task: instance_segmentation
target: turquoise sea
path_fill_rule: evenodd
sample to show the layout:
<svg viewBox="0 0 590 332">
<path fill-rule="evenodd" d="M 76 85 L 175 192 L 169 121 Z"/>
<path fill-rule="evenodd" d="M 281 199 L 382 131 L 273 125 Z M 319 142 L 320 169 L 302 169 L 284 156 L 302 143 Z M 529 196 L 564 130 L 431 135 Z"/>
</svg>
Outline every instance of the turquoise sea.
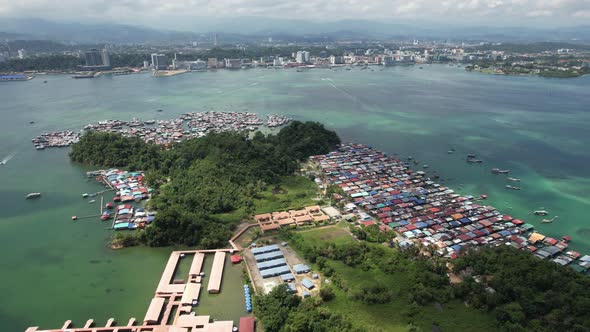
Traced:
<svg viewBox="0 0 590 332">
<path fill-rule="evenodd" d="M 154 78 L 145 74 L 76 80 L 61 75 L 39 76 L 29 82 L 0 82 L 0 159 L 10 159 L 0 169 L 0 318 L 0 331 L 20 331 L 33 324 L 46 328 L 59 327 L 68 319 L 80 326 L 90 317 L 103 324 L 110 316 L 124 323 L 131 317 L 142 318 L 172 248 L 133 248 L 113 252 L 107 246 L 111 232 L 105 224 L 91 218 L 71 222 L 70 216 L 95 214 L 99 207 L 80 198 L 81 193 L 101 190 L 100 186 L 84 177 L 85 169 L 68 161 L 68 149 L 34 150 L 30 140 L 42 132 L 67 129 L 78 130 L 88 123 L 106 119 L 168 119 L 192 111 L 249 111 L 261 114 L 282 113 L 299 120 L 321 121 L 338 132 L 345 141 L 365 143 L 403 158 L 411 156 L 430 167 L 428 172 L 441 174 L 442 183 L 465 194 L 488 194 L 488 203 L 507 213 L 531 223 L 543 234 L 555 237 L 572 236 L 572 248 L 590 254 L 590 223 L 587 212 L 590 208 L 590 76 L 571 79 L 548 79 L 536 77 L 508 77 L 465 72 L 463 68 L 432 65 L 423 67 L 403 67 L 343 70 L 316 69 L 304 72 L 264 69 L 201 72 L 169 77 Z M 511 169 L 511 176 L 522 179 L 520 192 L 505 190 L 506 178 L 489 173 L 492 167 Z M 542 207 L 558 218 L 552 224 L 542 224 L 531 212 Z M 467 164 L 464 157 L 472 152 L 485 161 L 482 165 Z M 28 192 L 42 192 L 43 198 L 33 201 L 23 199 Z M 450 147 L 457 151 L 453 154 L 446 154 Z"/>
</svg>

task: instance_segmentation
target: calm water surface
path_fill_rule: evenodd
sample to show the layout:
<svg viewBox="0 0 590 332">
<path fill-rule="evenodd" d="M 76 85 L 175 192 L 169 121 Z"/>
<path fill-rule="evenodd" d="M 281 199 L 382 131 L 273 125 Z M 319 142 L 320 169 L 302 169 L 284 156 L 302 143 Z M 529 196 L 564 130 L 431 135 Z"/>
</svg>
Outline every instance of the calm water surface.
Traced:
<svg viewBox="0 0 590 332">
<path fill-rule="evenodd" d="M 261 70 L 204 72 L 155 79 L 147 75 L 105 77 L 89 80 L 74 80 L 67 76 L 36 77 L 33 81 L 0 83 L 0 159 L 12 157 L 0 170 L 0 331 L 19 331 L 30 325 L 58 327 L 69 318 L 80 326 L 90 317 L 103 324 L 110 316 L 124 323 L 131 317 L 142 319 L 171 249 L 134 248 L 114 252 L 106 247 L 112 231 L 94 218 L 72 222 L 70 216 L 95 214 L 99 206 L 80 199 L 81 193 L 101 190 L 97 184 L 85 181 L 83 168 L 69 162 L 66 149 L 34 150 L 30 140 L 42 132 L 67 129 L 77 130 L 88 123 L 106 119 L 168 119 L 190 111 L 252 111 L 260 114 L 283 113 L 300 120 L 320 121 L 335 129 L 344 140 L 365 143 L 401 157 L 412 156 L 441 175 L 445 184 L 466 194 L 489 194 L 488 202 L 503 211 L 532 223 L 544 234 L 556 237 L 571 235 L 574 249 L 590 254 L 590 227 L 586 213 L 590 207 L 590 129 L 590 76 L 566 80 L 531 77 L 508 77 L 469 73 L 460 68 L 432 65 L 421 70 L 416 67 L 347 71 L 315 70 L 299 73 L 293 70 Z M 505 177 L 489 174 L 492 167 L 509 168 L 512 176 L 522 179 L 521 191 L 507 191 Z M 541 207 L 560 217 L 553 224 L 540 224 L 541 217 L 530 216 L 530 212 Z M 466 164 L 463 158 L 472 152 L 485 161 L 482 165 Z M 24 201 L 26 193 L 43 192 L 41 200 Z M 458 151 L 454 154 L 446 154 L 451 147 Z"/>
</svg>

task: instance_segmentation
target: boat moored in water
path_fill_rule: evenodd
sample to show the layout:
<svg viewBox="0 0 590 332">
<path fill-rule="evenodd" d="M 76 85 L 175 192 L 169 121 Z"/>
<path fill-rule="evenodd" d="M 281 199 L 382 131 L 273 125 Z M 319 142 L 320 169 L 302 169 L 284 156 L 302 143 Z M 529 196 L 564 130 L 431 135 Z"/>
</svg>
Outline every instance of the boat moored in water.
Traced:
<svg viewBox="0 0 590 332">
<path fill-rule="evenodd" d="M 509 170 L 505 170 L 497 168 L 492 168 L 491 173 L 496 174 L 507 174 L 511 171 Z"/>
<path fill-rule="evenodd" d="M 521 180 L 517 178 L 516 178 L 509 177 L 505 180 L 515 182 L 520 182 Z"/>
<path fill-rule="evenodd" d="M 39 198 L 41 197 L 41 193 L 37 193 L 39 192 L 35 193 L 30 193 L 24 198 L 29 199 L 34 199 Z"/>
<path fill-rule="evenodd" d="M 508 185 L 504 186 L 508 189 L 515 190 L 521 190 L 521 188 L 519 187 Z"/>
</svg>

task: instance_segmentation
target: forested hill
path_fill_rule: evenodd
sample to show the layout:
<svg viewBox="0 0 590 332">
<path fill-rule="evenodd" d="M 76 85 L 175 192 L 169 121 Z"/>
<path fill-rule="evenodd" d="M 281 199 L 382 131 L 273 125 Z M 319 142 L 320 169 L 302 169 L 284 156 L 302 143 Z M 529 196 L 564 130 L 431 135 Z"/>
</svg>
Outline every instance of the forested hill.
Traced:
<svg viewBox="0 0 590 332">
<path fill-rule="evenodd" d="M 280 177 L 293 174 L 301 161 L 312 155 L 327 153 L 340 143 L 338 135 L 318 123 L 293 121 L 276 135 L 266 136 L 258 132 L 250 140 L 246 134 L 234 132 L 210 134 L 202 138 L 188 140 L 177 144 L 167 150 L 155 145 L 145 143 L 138 138 L 126 138 L 119 134 L 96 132 L 87 132 L 78 143 L 73 145 L 70 156 L 73 161 L 100 167 L 119 167 L 131 170 L 145 170 L 148 184 L 156 189 L 155 194 L 150 203 L 158 212 L 156 221 L 141 234 L 140 240 L 151 246 L 161 246 L 181 244 L 203 248 L 215 248 L 223 246 L 230 237 L 233 225 L 215 219 L 214 214 L 231 212 L 243 208 L 247 210 L 252 207 L 252 202 L 268 185 L 279 181 Z"/>
</svg>

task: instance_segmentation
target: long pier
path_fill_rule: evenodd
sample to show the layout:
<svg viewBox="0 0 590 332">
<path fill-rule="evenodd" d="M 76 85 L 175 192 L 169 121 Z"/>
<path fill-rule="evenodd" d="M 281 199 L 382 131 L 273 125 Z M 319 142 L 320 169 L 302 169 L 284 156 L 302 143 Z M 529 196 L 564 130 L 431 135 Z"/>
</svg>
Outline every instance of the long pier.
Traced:
<svg viewBox="0 0 590 332">
<path fill-rule="evenodd" d="M 213 292 L 218 292 L 222 281 L 224 263 L 226 254 L 235 252 L 235 249 L 215 249 L 211 250 L 185 250 L 172 252 L 167 263 L 150 305 L 146 312 L 146 318 L 136 326 L 137 319 L 131 318 L 126 326 L 118 325 L 112 318 L 107 321 L 104 326 L 96 326 L 93 319 L 87 320 L 83 327 L 73 327 L 72 321 L 66 321 L 60 329 L 42 329 L 37 326 L 28 327 L 25 332 L 149 332 L 182 331 L 200 326 L 199 330 L 206 331 L 219 331 L 228 332 L 232 331 L 233 321 L 216 321 L 210 322 L 210 316 L 191 313 L 193 300 L 198 300 L 202 285 L 200 274 L 206 254 L 211 253 L 216 253 L 211 274 L 210 287 Z M 175 284 L 173 279 L 181 254 L 188 255 L 194 255 L 187 281 L 186 283 Z M 172 323 L 168 324 L 169 319 L 173 319 Z M 171 316 L 176 308 L 174 317 Z"/>
</svg>

